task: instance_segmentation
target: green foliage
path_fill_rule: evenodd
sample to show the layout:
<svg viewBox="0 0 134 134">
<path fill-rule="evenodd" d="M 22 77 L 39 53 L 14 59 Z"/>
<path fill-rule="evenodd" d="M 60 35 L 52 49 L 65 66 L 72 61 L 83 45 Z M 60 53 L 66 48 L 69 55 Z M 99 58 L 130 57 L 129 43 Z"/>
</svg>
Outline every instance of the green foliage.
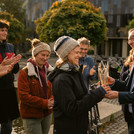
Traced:
<svg viewBox="0 0 134 134">
<path fill-rule="evenodd" d="M 129 23 L 127 27 L 129 29 L 134 28 L 134 20 L 133 18 L 130 22 L 129 20 Z"/>
<path fill-rule="evenodd" d="M 0 9 L 1 11 L 5 11 L 13 15 L 14 15 L 15 18 L 22 22 L 26 21 L 25 20 L 25 9 L 21 6 L 23 6 L 23 1 L 21 0 L 0 0 Z"/>
<path fill-rule="evenodd" d="M 130 20 L 128 26 L 127 24 L 126 28 L 130 29 L 134 28 L 134 19 Z M 133 12 L 133 16 L 134 18 L 134 14 Z M 134 8 L 133 11 L 134 13 Z"/>
<path fill-rule="evenodd" d="M 111 122 L 115 121 L 115 119 L 114 114 L 111 114 L 110 119 Z"/>
<path fill-rule="evenodd" d="M 47 43 L 52 42 L 54 42 L 57 38 L 61 36 L 66 35 L 70 36 L 76 39 L 80 38 L 81 37 L 85 37 L 91 40 L 91 45 L 98 45 L 102 43 L 106 37 L 107 28 L 106 25 L 106 21 L 103 14 L 101 14 L 100 8 L 96 8 L 89 2 L 85 0 L 67 0 L 65 1 L 61 1 L 63 2 L 56 1 L 49 10 L 45 12 L 43 16 L 35 21 L 36 26 L 36 32 L 38 33 L 41 40 L 47 42 Z"/>
<path fill-rule="evenodd" d="M 0 17 L 1 19 L 5 19 L 10 22 L 10 27 L 8 33 L 8 40 L 10 43 L 17 44 L 22 41 L 23 37 L 22 39 L 23 36 L 22 36 L 24 32 L 24 26 L 20 21 L 13 17 L 14 16 L 6 12 L 0 12 Z"/>
</svg>

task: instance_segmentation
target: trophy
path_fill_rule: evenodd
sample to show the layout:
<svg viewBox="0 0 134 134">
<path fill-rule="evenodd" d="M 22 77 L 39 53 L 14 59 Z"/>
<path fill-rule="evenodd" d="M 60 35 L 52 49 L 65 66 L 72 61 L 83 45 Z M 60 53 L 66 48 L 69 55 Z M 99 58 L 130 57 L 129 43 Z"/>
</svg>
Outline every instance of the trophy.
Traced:
<svg viewBox="0 0 134 134">
<path fill-rule="evenodd" d="M 102 61 L 102 59 L 98 66 L 98 74 L 101 86 L 102 84 L 106 84 L 107 80 L 107 78 L 109 75 L 109 62 L 107 61 Z"/>
</svg>

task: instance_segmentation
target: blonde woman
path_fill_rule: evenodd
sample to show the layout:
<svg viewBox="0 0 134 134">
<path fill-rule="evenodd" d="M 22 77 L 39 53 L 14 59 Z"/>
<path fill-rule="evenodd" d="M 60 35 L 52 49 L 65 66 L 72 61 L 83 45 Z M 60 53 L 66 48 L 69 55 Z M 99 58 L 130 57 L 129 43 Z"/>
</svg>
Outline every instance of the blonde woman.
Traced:
<svg viewBox="0 0 134 134">
<path fill-rule="evenodd" d="M 98 102 L 102 100 L 102 99 L 105 95 L 107 90 L 110 90 L 110 88 L 106 86 L 100 87 L 93 91 L 88 92 L 88 91 L 84 83 L 82 73 L 82 69 L 83 68 L 79 67 L 80 49 L 79 43 L 74 39 L 70 37 L 66 36 L 61 36 L 63 37 L 58 38 L 55 44 L 54 45 L 54 49 L 56 53 L 59 57 L 59 59 L 56 63 L 56 67 L 50 74 L 48 78 L 52 83 L 52 89 L 54 97 L 54 134 L 87 134 L 88 124 L 88 112 L 92 106 L 93 106 Z"/>
<path fill-rule="evenodd" d="M 123 80 L 124 81 L 127 77 L 131 69 L 132 63 L 133 65 L 134 57 L 134 51 L 132 48 L 129 52 L 129 55 L 125 61 L 121 71 L 120 76 L 121 80 Z"/>
</svg>

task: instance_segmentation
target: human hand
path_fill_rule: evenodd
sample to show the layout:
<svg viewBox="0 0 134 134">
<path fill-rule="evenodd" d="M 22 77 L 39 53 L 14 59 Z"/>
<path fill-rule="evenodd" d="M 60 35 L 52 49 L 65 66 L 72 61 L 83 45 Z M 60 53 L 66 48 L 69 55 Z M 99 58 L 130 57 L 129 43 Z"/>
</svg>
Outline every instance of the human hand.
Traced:
<svg viewBox="0 0 134 134">
<path fill-rule="evenodd" d="M 107 93 L 112 90 L 111 89 L 111 88 L 105 84 L 104 84 L 102 85 L 101 85 L 104 89 L 106 92 Z"/>
<path fill-rule="evenodd" d="M 52 99 L 48 99 L 48 109 L 52 109 L 54 104 L 54 99 L 50 98 Z"/>
<path fill-rule="evenodd" d="M 93 76 L 95 74 L 96 70 L 95 71 L 95 66 L 93 66 L 90 70 L 89 74 L 91 75 L 89 76 Z"/>
<path fill-rule="evenodd" d="M 11 71 L 12 71 L 14 65 L 13 64 L 7 65 L 1 65 L 0 63 L 0 77 L 1 77 L 7 74 Z"/>
<path fill-rule="evenodd" d="M 107 92 L 109 93 L 105 94 L 105 98 L 112 99 L 118 98 L 119 92 L 115 91 L 111 91 L 113 90 L 109 91 Z"/>
<path fill-rule="evenodd" d="M 115 79 L 109 76 L 107 78 L 107 83 L 105 84 L 110 85 L 114 84 L 115 80 Z"/>
<path fill-rule="evenodd" d="M 88 65 L 83 65 L 83 67 L 82 74 L 83 72 L 87 66 Z"/>
<path fill-rule="evenodd" d="M 19 53 L 18 55 L 14 57 L 14 65 L 19 62 L 22 57 Z"/>
<path fill-rule="evenodd" d="M 14 53 L 11 57 L 12 58 L 5 57 L 1 64 L 2 65 L 10 65 L 10 64 L 14 65 L 19 62 L 22 56 L 21 56 L 19 53 L 16 57 Z"/>
</svg>

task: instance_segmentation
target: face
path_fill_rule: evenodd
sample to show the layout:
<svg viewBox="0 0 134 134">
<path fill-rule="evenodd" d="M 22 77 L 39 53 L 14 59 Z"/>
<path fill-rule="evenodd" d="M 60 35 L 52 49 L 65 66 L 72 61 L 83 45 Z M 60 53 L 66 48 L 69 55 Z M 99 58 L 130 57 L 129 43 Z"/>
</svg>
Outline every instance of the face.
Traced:
<svg viewBox="0 0 134 134">
<path fill-rule="evenodd" d="M 134 49 L 134 31 L 133 31 L 129 34 L 128 39 L 128 44 L 132 47 L 130 48 Z"/>
<path fill-rule="evenodd" d="M 41 68 L 42 68 L 45 63 L 48 59 L 50 55 L 50 52 L 46 51 L 42 51 L 38 53 L 34 58 L 35 61 L 37 65 Z"/>
<path fill-rule="evenodd" d="M 69 53 L 67 57 L 68 57 L 69 62 L 77 66 L 79 64 L 80 52 L 80 47 L 78 46 L 76 47 Z"/>
<path fill-rule="evenodd" d="M 85 56 L 87 53 L 89 48 L 87 44 L 80 44 L 80 53 L 81 57 L 85 57 Z"/>
<path fill-rule="evenodd" d="M 3 42 L 1 41 L 6 40 L 7 36 L 8 30 L 7 28 L 0 28 L 0 42 Z"/>
</svg>

